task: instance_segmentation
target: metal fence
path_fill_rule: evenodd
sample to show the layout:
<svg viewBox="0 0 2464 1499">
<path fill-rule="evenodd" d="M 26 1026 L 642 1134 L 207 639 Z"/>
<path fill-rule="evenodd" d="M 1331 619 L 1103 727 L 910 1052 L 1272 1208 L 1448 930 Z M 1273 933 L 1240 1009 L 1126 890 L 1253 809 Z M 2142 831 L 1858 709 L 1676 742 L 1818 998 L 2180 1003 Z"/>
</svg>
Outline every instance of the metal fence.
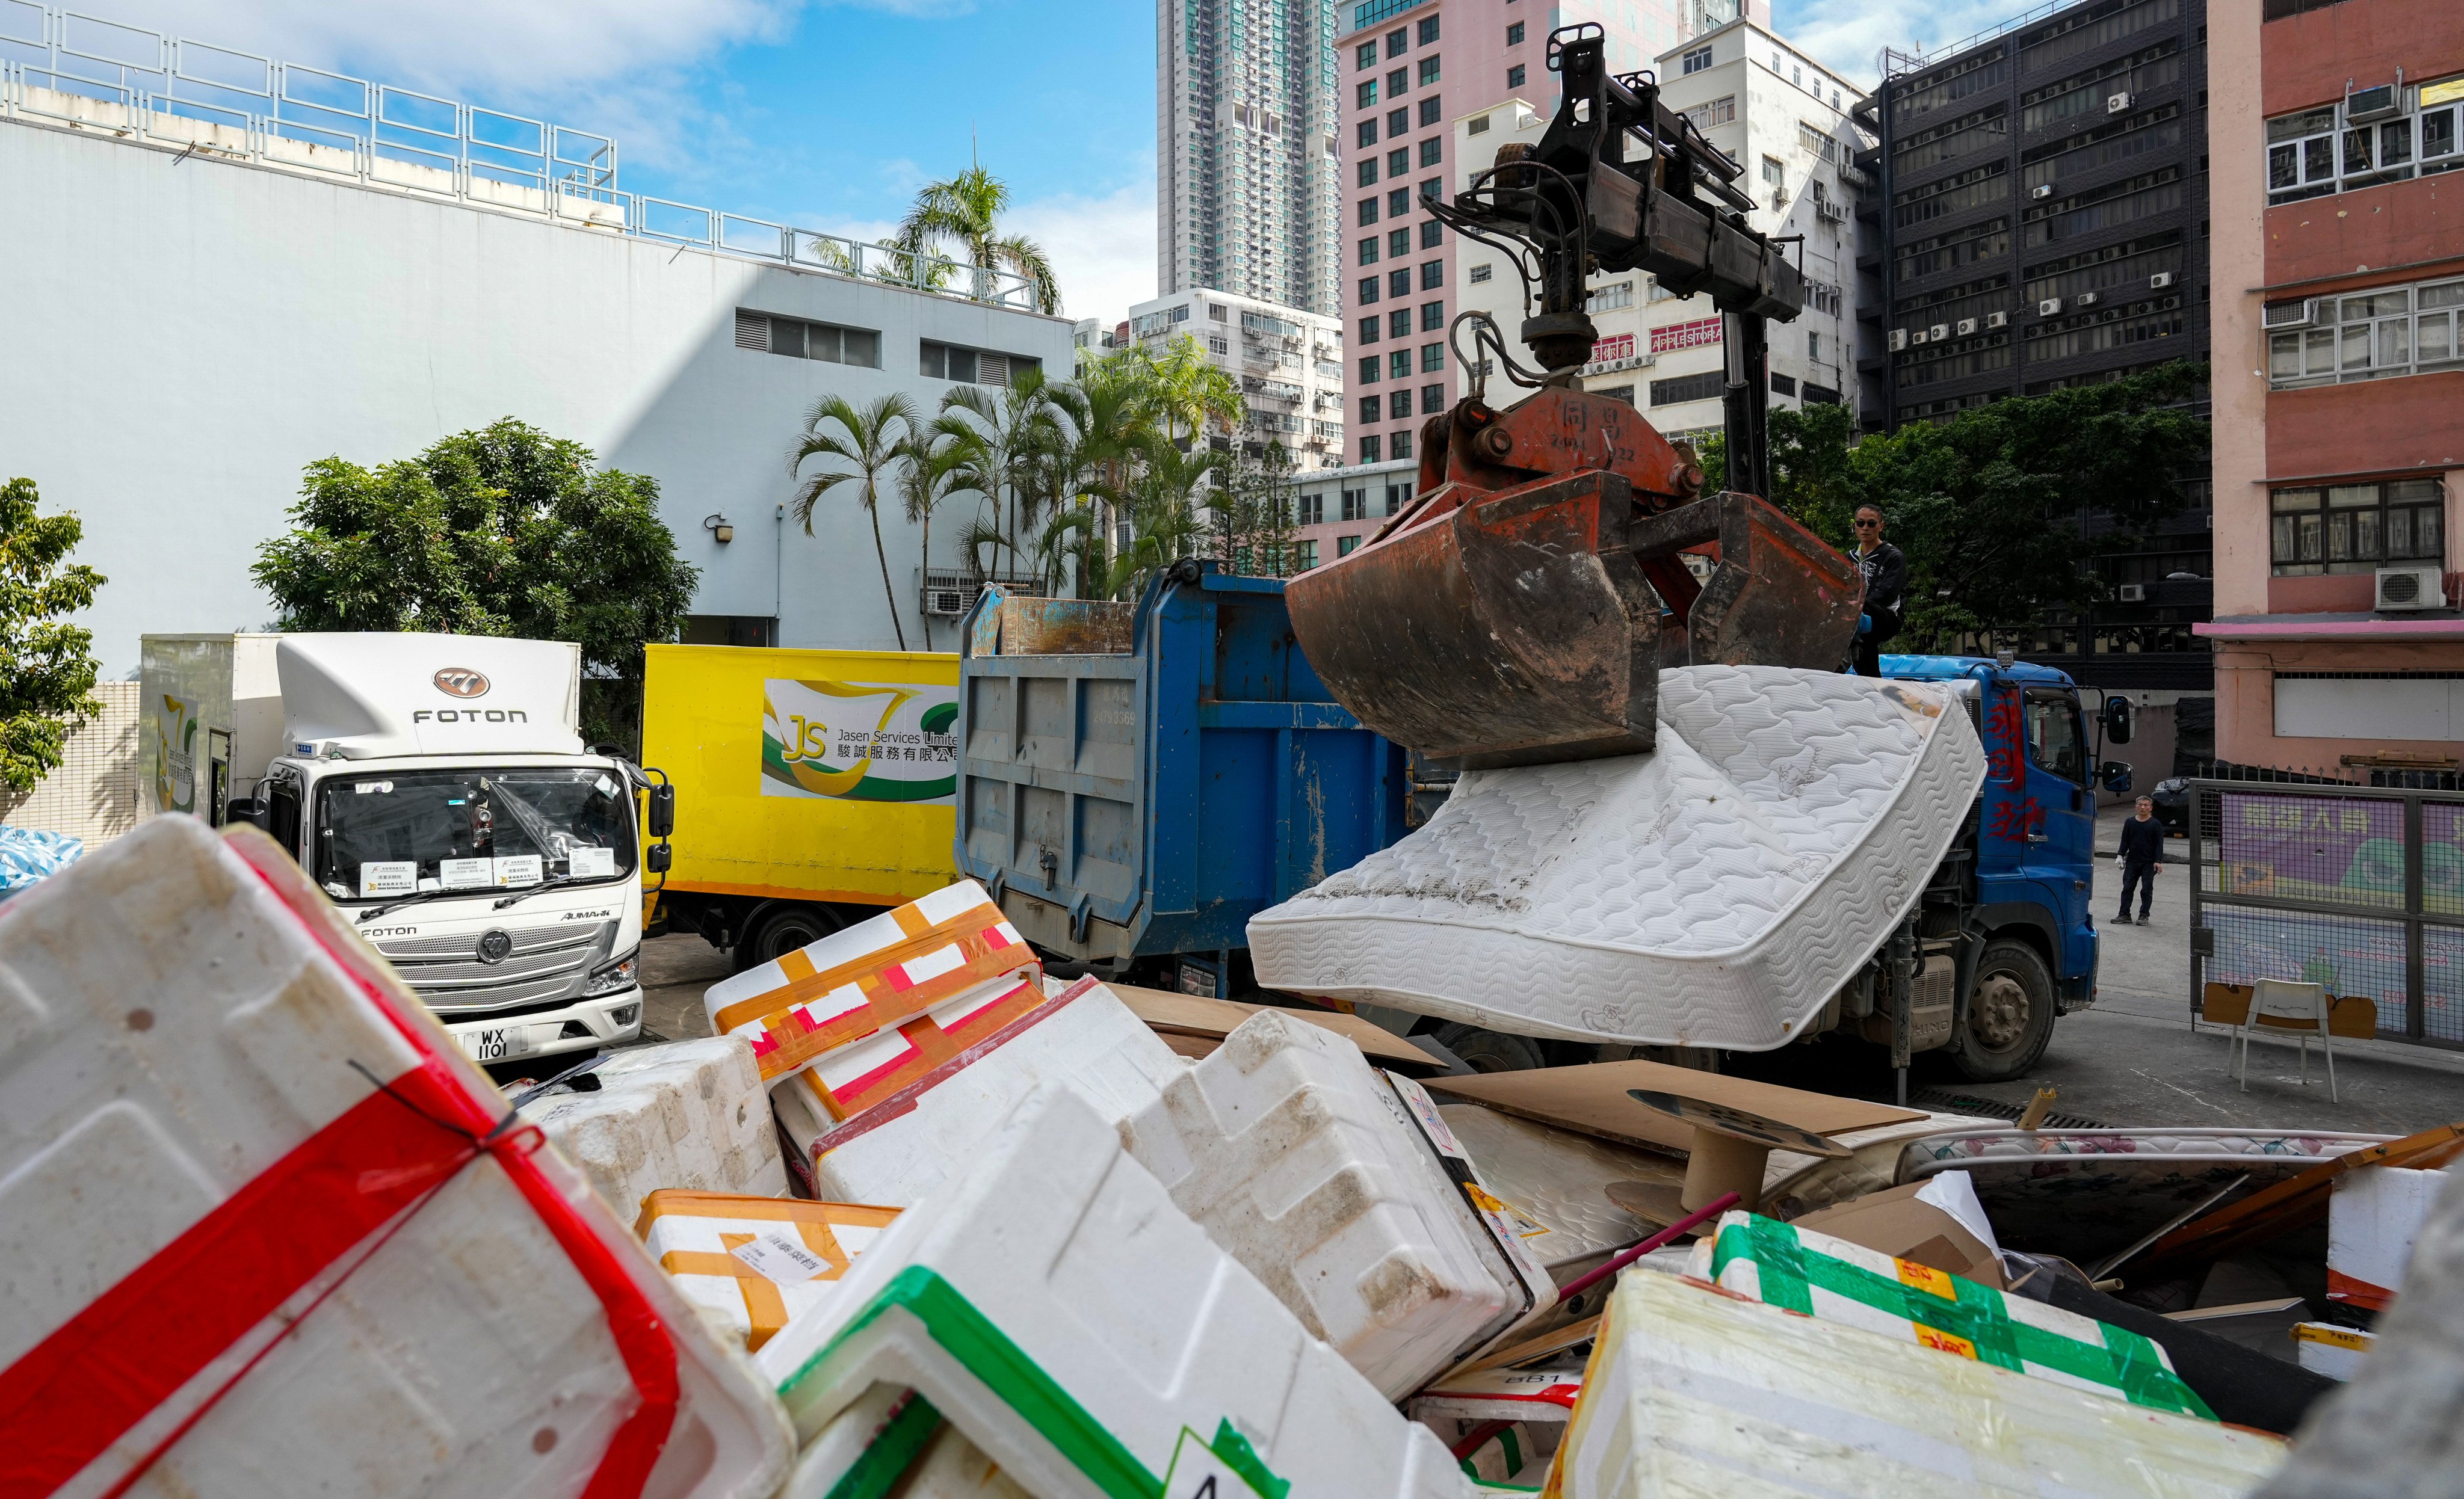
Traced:
<svg viewBox="0 0 2464 1499">
<path fill-rule="evenodd" d="M 2202 997 L 2211 983 L 2246 985 L 2262 978 L 2320 983 L 2338 998 L 2364 997 L 2375 1003 L 2380 1037 L 2464 1050 L 2464 792 L 2320 784 L 2201 780 L 2189 785 L 2191 993 Z"/>
<path fill-rule="evenodd" d="M 0 0 L 0 119 L 92 134 L 297 174 L 343 179 L 376 190 L 444 199 L 667 244 L 847 275 L 1031 312 L 1037 304 L 1033 285 L 1020 275 L 623 190 L 618 185 L 618 144 L 608 137 L 26 1 Z"/>
</svg>

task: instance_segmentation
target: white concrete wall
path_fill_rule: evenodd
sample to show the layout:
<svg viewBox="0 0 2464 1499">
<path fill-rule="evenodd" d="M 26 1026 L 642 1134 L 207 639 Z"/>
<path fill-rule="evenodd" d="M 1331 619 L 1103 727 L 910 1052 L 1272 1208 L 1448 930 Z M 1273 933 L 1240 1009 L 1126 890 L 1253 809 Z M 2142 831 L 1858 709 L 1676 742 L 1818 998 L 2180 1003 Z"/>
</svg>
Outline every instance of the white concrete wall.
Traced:
<svg viewBox="0 0 2464 1499">
<path fill-rule="evenodd" d="M 844 491 L 824 503 L 810 539 L 772 519 L 792 489 L 783 458 L 812 402 L 832 390 L 860 402 L 900 389 L 930 411 L 950 385 L 918 375 L 919 338 L 1038 358 L 1057 377 L 1073 369 L 1068 322 L 667 246 L 55 129 L 0 121 L 0 475 L 35 479 L 47 510 L 76 510 L 87 530 L 77 556 L 111 578 L 87 615 L 107 677 L 133 670 L 141 633 L 257 628 L 275 610 L 247 575 L 260 543 L 282 531 L 305 464 L 333 453 L 368 466 L 410 457 L 442 436 L 511 415 L 592 447 L 605 465 L 655 477 L 682 556 L 705 569 L 694 613 L 779 617 L 785 645 L 880 648 L 895 643 L 868 525 Z M 735 349 L 737 307 L 880 331 L 884 370 L 865 370 Z M 909 645 L 919 648 L 916 532 L 891 509 L 881 522 Z M 935 566 L 953 566 L 973 501 L 954 504 L 935 525 Z M 714 511 L 735 522 L 735 541 L 720 547 L 700 524 Z"/>
</svg>

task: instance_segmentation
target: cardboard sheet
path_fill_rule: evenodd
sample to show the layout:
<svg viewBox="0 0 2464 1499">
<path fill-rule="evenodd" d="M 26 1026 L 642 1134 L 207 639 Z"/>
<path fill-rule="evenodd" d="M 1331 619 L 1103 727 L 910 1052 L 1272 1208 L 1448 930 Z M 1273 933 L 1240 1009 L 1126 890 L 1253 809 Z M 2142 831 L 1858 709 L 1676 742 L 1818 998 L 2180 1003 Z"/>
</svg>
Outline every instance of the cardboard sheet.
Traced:
<svg viewBox="0 0 2464 1499">
<path fill-rule="evenodd" d="M 1144 1022 L 1163 1035 L 1221 1040 L 1252 1015 L 1267 1008 L 1350 1038 L 1375 1064 L 1432 1069 L 1439 1067 L 1435 1058 L 1391 1032 L 1358 1016 L 1334 1011 L 1242 1003 L 1117 984 L 1106 985 Z M 1186 1055 L 1206 1055 L 1176 1045 L 1175 1050 Z"/>
<path fill-rule="evenodd" d="M 1834 1097 L 1639 1059 L 1468 1076 L 1447 1075 L 1426 1079 L 1425 1087 L 1554 1126 L 1625 1143 L 1682 1153 L 1688 1148 L 1690 1127 L 1627 1097 L 1630 1088 L 1667 1093 L 1760 1115 L 1820 1136 L 1925 1119 L 1925 1112 Z"/>
</svg>

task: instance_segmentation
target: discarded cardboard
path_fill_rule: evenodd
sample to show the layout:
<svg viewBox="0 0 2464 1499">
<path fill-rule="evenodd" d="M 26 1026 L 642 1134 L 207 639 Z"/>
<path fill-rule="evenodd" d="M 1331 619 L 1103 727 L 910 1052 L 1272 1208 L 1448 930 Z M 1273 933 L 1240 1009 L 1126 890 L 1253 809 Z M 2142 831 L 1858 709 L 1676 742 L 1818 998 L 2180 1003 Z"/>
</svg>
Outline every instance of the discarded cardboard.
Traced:
<svg viewBox="0 0 2464 1499">
<path fill-rule="evenodd" d="M 2340 1176 L 2331 1188 L 2327 1261 L 2327 1298 L 2377 1311 L 2386 1310 L 2401 1289 L 2418 1232 L 2450 1178 L 2447 1171 L 2373 1165 Z"/>
<path fill-rule="evenodd" d="M 1657 1092 L 1745 1111 L 1819 1137 L 1926 1119 L 1925 1113 L 1637 1059 L 1473 1075 L 1443 1075 L 1424 1080 L 1429 1089 L 1549 1124 L 1632 1145 L 1681 1153 L 1690 1146 L 1691 1127 L 1639 1105 L 1629 1097 L 1630 1089 Z"/>
<path fill-rule="evenodd" d="M 1804 1129 L 1728 1103 L 1706 1101 L 1687 1095 L 1629 1088 L 1627 1097 L 1644 1107 L 1688 1126 L 1687 1166 L 1682 1186 L 1676 1193 L 1647 1183 L 1620 1184 L 1610 1195 L 1623 1206 L 1661 1225 L 1672 1224 L 1733 1193 L 1748 1211 L 1758 1207 L 1769 1157 L 1775 1150 L 1831 1160 L 1847 1160 L 1850 1151 Z"/>
<path fill-rule="evenodd" d="M 2377 1005 L 2370 997 L 2358 995 L 2329 995 L 2329 1036 L 2368 1040 L 2378 1035 Z M 2205 987 L 2200 1018 L 2217 1025 L 2238 1027 L 2247 1020 L 2254 990 L 2254 986 L 2209 981 Z M 2257 1023 L 2260 1030 L 2315 1032 L 2315 1022 L 2261 1020 Z"/>
<path fill-rule="evenodd" d="M 1980 1238 L 1973 1227 L 1991 1229 L 1963 1173 L 1946 1173 L 1925 1182 L 1875 1193 L 1794 1219 L 1793 1226 L 1999 1290 L 2005 1289 L 2005 1279 L 1991 1238 Z M 1932 1199 L 1955 1189 L 1963 1191 L 1973 1211 L 1974 1224 Z"/>
<path fill-rule="evenodd" d="M 1106 986 L 1142 1020 L 1165 1037 L 1209 1038 L 1220 1041 L 1252 1015 L 1268 1009 L 1349 1038 L 1373 1061 L 1382 1066 L 1433 1070 L 1441 1066 L 1434 1057 L 1391 1032 L 1356 1015 L 1293 1007 L 1255 1005 L 1113 983 Z M 1182 1053 L 1200 1056 L 1208 1053 Z"/>
<path fill-rule="evenodd" d="M 783 1198 L 788 1185 L 765 1089 L 750 1046 L 742 1037 L 717 1036 L 629 1049 L 603 1057 L 565 1090 L 531 1099 L 519 1111 L 584 1171 L 620 1218 L 638 1214 L 648 1194 L 663 1188 Z"/>
<path fill-rule="evenodd" d="M 913 1388 L 1040 1499 L 1196 1493 L 1212 1474 L 1218 1495 L 1273 1494 L 1462 1499 L 1468 1482 L 1429 1430 L 1406 1422 L 1370 1383 L 1303 1328 L 1269 1292 L 1176 1208 L 1161 1184 L 1124 1152 L 1116 1130 L 1065 1085 L 1049 1083 L 972 1152 L 964 1174 L 905 1215 L 857 1263 L 836 1297 L 771 1341 L 755 1359 L 775 1380 L 801 1432 L 812 1437 L 879 1382 Z"/>
<path fill-rule="evenodd" d="M 2137 1272 L 2144 1277 L 2163 1268 L 2216 1259 L 2317 1222 L 2327 1213 L 2332 1186 L 2341 1176 L 2365 1166 L 2385 1165 L 2428 1169 L 2442 1165 L 2464 1150 L 2464 1121 L 2438 1126 L 2399 1140 L 2345 1152 L 2182 1226 L 2161 1238 L 2136 1261 Z"/>
<path fill-rule="evenodd" d="M 1543 1491 L 1551 1499 L 1627 1499 L 1645 1494 L 1868 1494 L 1947 1499 L 2059 1494 L 2111 1496 L 2239 1496 L 2277 1466 L 2285 1447 L 2277 1439 L 2188 1417 L 2121 1405 L 2104 1395 L 1944 1353 L 1832 1319 L 1795 1315 L 1677 1275 L 1623 1275 L 1585 1373 L 1584 1391 Z"/>
<path fill-rule="evenodd" d="M 1534 1221 L 1522 1243 L 1561 1286 L 1620 1249 L 1649 1236 L 1658 1226 L 1622 1209 L 1606 1193 L 1612 1183 L 1644 1181 L 1675 1187 L 1683 1181 L 1683 1167 L 1667 1157 L 1561 1129 L 1475 1104 L 1443 1103 L 1438 1111 L 1474 1162 L 1488 1189 Z"/>
<path fill-rule="evenodd" d="M 161 815 L 9 902 L 0 928 L 0 1094 L 11 1101 L 0 1147 L 0 1213 L 12 1264 L 0 1432 L 7 1490 L 302 1496 L 388 1489 L 441 1498 L 539 1492 L 764 1499 L 785 1475 L 793 1448 L 776 1402 L 705 1327 L 579 1171 L 506 1114 L 503 1097 L 273 840 L 246 826 L 220 839 L 194 817 Z"/>
<path fill-rule="evenodd" d="M 662 1189 L 647 1195 L 635 1227 L 647 1249 L 709 1322 L 736 1345 L 756 1352 L 796 1315 L 820 1303 L 865 1248 L 898 1215 L 893 1207 Z"/>
</svg>

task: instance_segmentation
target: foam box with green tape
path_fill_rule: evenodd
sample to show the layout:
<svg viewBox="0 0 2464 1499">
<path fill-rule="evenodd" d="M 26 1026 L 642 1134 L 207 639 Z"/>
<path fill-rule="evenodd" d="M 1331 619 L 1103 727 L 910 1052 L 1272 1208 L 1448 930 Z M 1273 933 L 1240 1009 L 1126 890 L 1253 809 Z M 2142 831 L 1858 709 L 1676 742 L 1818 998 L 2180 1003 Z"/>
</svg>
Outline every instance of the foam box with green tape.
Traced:
<svg viewBox="0 0 2464 1499">
<path fill-rule="evenodd" d="M 1273 1294 L 1178 1209 L 1158 1181 L 1124 1151 L 1116 1129 L 1064 1083 L 1042 1087 L 979 1149 L 965 1173 L 905 1214 L 858 1259 L 832 1300 L 773 1338 L 758 1356 L 808 1443 L 879 1383 L 913 1389 L 1037 1499 L 1192 1499 L 1211 1486 L 1216 1499 L 1466 1499 L 1471 1484 L 1429 1430 L 1408 1422 L 1331 1349 L 1312 1338 Z"/>
</svg>

